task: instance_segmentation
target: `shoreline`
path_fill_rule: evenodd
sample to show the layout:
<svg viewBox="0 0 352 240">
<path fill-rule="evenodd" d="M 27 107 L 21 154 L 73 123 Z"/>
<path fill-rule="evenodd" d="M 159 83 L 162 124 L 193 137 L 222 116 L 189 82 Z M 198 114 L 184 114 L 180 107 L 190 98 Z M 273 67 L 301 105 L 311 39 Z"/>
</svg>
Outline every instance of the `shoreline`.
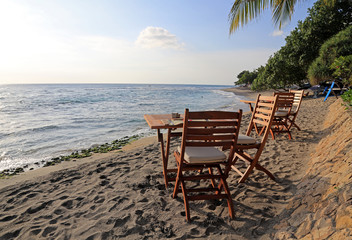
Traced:
<svg viewBox="0 0 352 240">
<path fill-rule="evenodd" d="M 34 171 L 46 167 L 63 163 L 69 161 L 75 161 L 79 159 L 85 159 L 90 156 L 96 154 L 97 152 L 94 152 L 94 148 L 98 148 L 98 152 L 104 151 L 104 148 L 108 148 L 110 146 L 114 146 L 114 142 L 117 142 L 118 145 L 120 141 L 123 142 L 123 146 L 130 144 L 123 141 L 126 139 L 133 142 L 136 137 L 138 140 L 144 138 L 148 138 L 151 136 L 135 135 L 130 136 L 126 136 L 108 143 L 97 145 L 93 144 L 92 147 L 86 149 L 76 150 L 70 154 L 66 155 L 62 155 L 53 157 L 48 160 L 38 160 L 37 162 L 29 164 L 24 164 L 23 166 L 4 169 L 4 170 L 0 171 L 0 180 L 3 179 L 11 178 L 14 176 L 25 173 L 29 171 Z M 219 90 L 227 92 L 232 92 L 238 96 L 242 96 L 245 97 L 250 96 L 255 96 L 251 98 L 255 98 L 256 94 L 252 92 L 252 95 L 250 94 L 251 90 L 247 88 L 244 92 L 238 91 L 238 88 L 227 88 Z M 108 150 L 105 152 L 111 152 L 115 150 Z M 247 114 L 249 110 L 243 113 Z M 108 147 L 104 146 L 108 145 Z"/>
<path fill-rule="evenodd" d="M 228 92 L 233 92 L 234 94 L 238 96 L 242 96 L 249 99 L 254 100 L 255 100 L 258 94 L 265 95 L 269 95 L 271 96 L 273 94 L 274 90 L 270 90 L 258 91 L 257 92 L 253 91 L 248 87 L 232 87 L 234 88 L 223 89 L 221 90 Z"/>
<path fill-rule="evenodd" d="M 36 170 L 44 167 L 53 166 L 59 164 L 63 162 L 80 159 L 84 159 L 90 157 L 94 154 L 99 153 L 105 153 L 122 150 L 123 147 L 137 140 L 146 137 L 142 135 L 133 135 L 131 136 L 126 136 L 115 140 L 110 143 L 106 143 L 99 145 L 94 144 L 92 147 L 85 149 L 77 150 L 73 152 L 69 155 L 61 155 L 57 157 L 53 157 L 49 160 L 41 160 L 31 164 L 27 164 L 21 167 L 5 169 L 0 172 L 0 179 L 18 175 L 25 172 L 30 171 Z"/>
<path fill-rule="evenodd" d="M 57 164 L 40 167 L 36 169 L 25 171 L 18 174 L 9 176 L 9 177 L 0 179 L 0 189 L 13 185 L 17 184 L 24 181 L 33 179 L 47 175 L 57 171 L 66 170 L 77 166 L 99 161 L 105 159 L 113 157 L 117 157 L 122 154 L 132 151 L 136 149 L 142 148 L 157 141 L 157 136 L 152 136 L 150 137 L 144 137 L 131 142 L 127 144 L 120 149 L 111 151 L 106 153 L 95 153 L 88 157 L 80 158 L 75 158 L 67 161 L 63 161 Z"/>
<path fill-rule="evenodd" d="M 41 88 L 35 93 L 44 96 L 39 94 L 60 90 L 58 96 L 52 98 L 52 101 L 47 102 L 48 99 L 44 99 L 47 103 L 34 109 L 29 108 L 32 113 L 33 119 L 37 118 L 35 113 L 58 106 L 58 111 L 42 118 L 40 116 L 38 124 L 33 126 L 22 120 L 23 129 L 8 127 L 12 121 L 11 117 L 19 113 L 18 119 L 20 119 L 22 111 L 15 111 L 17 106 L 10 110 L 15 114 L 9 115 L 9 119 L 5 121 L 4 130 L 5 135 L 1 144 L 2 148 L 0 159 L 1 166 L 0 177 L 9 176 L 15 173 L 34 170 L 52 162 L 58 162 L 64 160 L 71 155 L 89 155 L 89 153 L 76 153 L 97 146 L 101 146 L 107 143 L 111 144 L 115 139 L 119 140 L 125 136 L 132 136 L 136 133 L 142 137 L 151 136 L 152 132 L 144 121 L 143 116 L 144 113 L 153 113 L 155 107 L 158 103 L 153 100 L 152 104 L 148 104 L 144 107 L 144 94 L 141 100 L 137 100 L 133 105 L 136 109 L 123 107 L 123 105 L 118 102 L 129 101 L 129 95 L 134 99 L 133 94 L 127 94 L 127 99 L 121 101 L 119 100 L 100 108 L 99 103 L 105 104 L 106 100 L 89 95 L 90 88 L 85 87 L 73 88 L 67 94 L 66 88 L 60 88 L 61 84 L 55 85 L 52 89 L 51 86 Z M 221 95 L 221 92 L 211 90 L 214 89 L 218 90 L 232 86 L 213 85 L 193 85 L 198 87 L 194 90 L 197 94 L 193 97 L 192 106 L 208 106 L 209 102 L 204 102 L 203 95 L 208 96 L 214 100 L 212 106 L 216 107 L 227 106 L 227 103 L 231 103 L 232 97 L 225 93 Z M 164 89 L 164 87 L 160 87 L 145 89 L 145 85 L 137 84 L 115 84 L 117 91 L 113 90 L 115 94 L 114 97 L 126 97 L 125 91 L 132 88 L 139 93 L 144 93 L 147 89 L 146 96 L 157 93 L 156 91 Z M 79 113 L 79 104 L 87 104 L 90 108 L 94 103 L 97 108 L 98 113 L 104 112 L 103 118 L 98 114 L 84 114 L 76 118 L 74 114 Z M 172 86 L 169 90 L 190 89 L 188 85 L 178 84 Z M 106 87 L 100 87 L 96 89 L 101 93 L 111 92 L 111 88 L 107 88 L 105 84 L 99 84 Z M 63 117 L 64 121 L 56 121 L 55 113 L 60 116 L 73 116 L 71 117 Z M 120 104 L 124 113 L 124 117 L 120 117 L 120 113 L 113 109 L 120 109 Z M 24 108 L 30 107 L 32 103 L 31 98 L 29 98 Z M 159 98 L 173 98 L 177 95 L 164 95 Z M 167 104 L 168 111 L 172 112 L 173 105 Z M 9 92 L 20 92 L 13 88 L 9 88 Z M 16 141 L 20 142 L 22 146 L 16 147 Z M 79 98 L 74 97 L 74 93 L 78 93 Z M 70 109 L 66 110 L 66 104 L 69 104 Z M 104 118 L 106 118 L 107 127 L 104 126 L 105 122 Z M 205 89 L 206 94 L 204 95 L 203 89 Z M 227 95 L 225 99 L 221 97 Z M 15 120 L 13 124 L 18 124 Z M 155 85 L 162 86 L 165 84 Z"/>
</svg>

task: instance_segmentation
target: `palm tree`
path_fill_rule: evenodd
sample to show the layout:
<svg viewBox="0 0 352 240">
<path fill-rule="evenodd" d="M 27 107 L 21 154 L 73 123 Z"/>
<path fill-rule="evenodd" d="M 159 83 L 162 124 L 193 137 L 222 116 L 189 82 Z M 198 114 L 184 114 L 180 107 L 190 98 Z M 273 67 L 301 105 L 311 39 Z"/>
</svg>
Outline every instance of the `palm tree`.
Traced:
<svg viewBox="0 0 352 240">
<path fill-rule="evenodd" d="M 275 25 L 281 29 L 284 22 L 291 19 L 294 12 L 294 8 L 297 3 L 305 0 L 235 0 L 233 5 L 229 14 L 230 28 L 230 34 L 234 33 L 240 26 L 242 27 L 257 17 L 265 10 L 268 8 L 270 8 L 272 12 L 272 18 Z M 324 4 L 333 5 L 337 0 L 324 0 Z"/>
</svg>

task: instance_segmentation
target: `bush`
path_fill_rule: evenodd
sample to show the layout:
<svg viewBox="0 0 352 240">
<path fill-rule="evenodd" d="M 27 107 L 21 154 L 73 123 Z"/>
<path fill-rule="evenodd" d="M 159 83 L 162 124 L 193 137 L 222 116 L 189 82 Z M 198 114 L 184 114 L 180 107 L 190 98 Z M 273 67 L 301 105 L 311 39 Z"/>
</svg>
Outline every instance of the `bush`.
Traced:
<svg viewBox="0 0 352 240">
<path fill-rule="evenodd" d="M 351 89 L 347 91 L 342 95 L 341 94 L 341 98 L 345 101 L 347 105 L 352 106 L 352 89 Z"/>
<path fill-rule="evenodd" d="M 333 63 L 330 67 L 334 72 L 331 74 L 338 79 L 342 80 L 342 82 L 344 85 L 351 86 L 352 84 L 352 55 L 348 55 L 350 56 L 340 56 L 339 58 L 335 59 Z"/>
<path fill-rule="evenodd" d="M 347 58 L 340 59 L 340 57 L 347 57 L 352 54 L 352 25 L 341 31 L 323 44 L 320 49 L 318 58 L 314 60 L 314 61 L 309 68 L 308 72 L 308 76 L 312 85 L 318 84 L 328 79 L 333 79 L 336 75 L 336 71 L 330 67 L 335 63 L 343 60 Z"/>
</svg>

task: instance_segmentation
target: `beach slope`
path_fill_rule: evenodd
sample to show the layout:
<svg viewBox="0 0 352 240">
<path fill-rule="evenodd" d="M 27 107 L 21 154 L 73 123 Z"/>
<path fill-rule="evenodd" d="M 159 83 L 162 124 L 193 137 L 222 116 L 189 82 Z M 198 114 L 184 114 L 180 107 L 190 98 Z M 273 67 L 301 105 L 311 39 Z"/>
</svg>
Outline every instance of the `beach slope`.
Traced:
<svg viewBox="0 0 352 240">
<path fill-rule="evenodd" d="M 266 239 L 308 236 L 311 229 L 330 226 L 329 236 L 340 233 L 349 227 L 351 222 L 346 213 L 351 210 L 345 205 L 351 202 L 351 188 L 347 183 L 352 174 L 350 154 L 347 159 L 342 157 L 347 148 L 338 149 L 339 142 L 327 144 L 331 132 L 345 133 L 347 125 L 336 123 L 343 117 L 335 117 L 343 112 L 342 107 L 332 113 L 328 107 L 337 100 L 331 96 L 325 104 L 322 99 L 304 99 L 300 113 L 296 122 L 303 131 L 292 130 L 293 140 L 282 134 L 274 140 L 269 139 L 260 160 L 261 164 L 271 171 L 277 178 L 276 182 L 268 178 L 264 173 L 255 171 L 245 183 L 238 184 L 238 175 L 232 171 L 228 180 L 234 203 L 235 219 L 229 220 L 226 201 L 207 201 L 191 202 L 191 223 L 186 223 L 182 196 L 172 200 L 172 183 L 166 190 L 163 182 L 160 148 L 155 137 L 136 142 L 122 151 L 96 155 L 89 158 L 46 168 L 46 172 L 38 174 L 34 171 L 9 179 L 0 180 L 0 239 L 118 239 L 122 238 L 135 239 L 186 239 L 190 238 L 211 239 Z M 244 115 L 242 132 L 245 132 L 250 115 Z M 323 216 L 331 216 L 335 214 L 335 219 L 328 223 L 329 220 L 318 220 Z M 341 194 L 341 198 L 334 202 L 331 193 Z M 337 149 L 325 154 L 318 149 Z M 319 239 L 319 232 L 306 239 Z M 177 148 L 178 142 L 173 140 L 171 149 Z M 306 213 L 299 214 L 300 208 L 310 210 Z M 345 141 L 351 144 L 350 134 Z M 313 185 L 315 190 L 306 191 Z M 335 170 L 328 171 L 327 166 Z M 349 172 L 342 175 L 342 170 Z M 316 213 L 323 209 L 324 213 Z M 347 184 L 338 184 L 343 181 Z M 170 161 L 174 160 L 172 155 Z"/>
</svg>

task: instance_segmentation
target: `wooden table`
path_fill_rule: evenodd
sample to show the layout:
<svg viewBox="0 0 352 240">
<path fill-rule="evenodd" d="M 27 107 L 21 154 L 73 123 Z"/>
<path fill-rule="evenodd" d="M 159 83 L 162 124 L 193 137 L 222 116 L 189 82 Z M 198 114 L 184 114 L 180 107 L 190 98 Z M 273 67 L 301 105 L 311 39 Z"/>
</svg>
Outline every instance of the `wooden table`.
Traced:
<svg viewBox="0 0 352 240">
<path fill-rule="evenodd" d="M 256 102 L 257 101 L 247 100 L 240 100 L 241 102 L 246 103 L 248 104 L 251 112 L 253 112 L 253 108 L 252 104 L 255 104 Z"/>
<path fill-rule="evenodd" d="M 151 129 L 157 129 L 158 142 L 160 142 L 162 159 L 163 167 L 163 172 L 166 189 L 170 181 L 175 181 L 175 177 L 169 177 L 167 173 L 173 172 L 177 172 L 177 169 L 168 169 L 168 162 L 170 147 L 170 141 L 171 137 L 178 137 L 182 136 L 182 132 L 174 132 L 173 130 L 184 127 L 182 121 L 181 123 L 182 118 L 176 119 L 172 119 L 171 114 L 152 115 L 146 114 L 144 118 L 148 124 Z M 167 129 L 167 135 L 166 146 L 164 143 L 163 135 L 160 130 L 163 129 Z M 176 120 L 173 123 L 172 120 Z"/>
</svg>

